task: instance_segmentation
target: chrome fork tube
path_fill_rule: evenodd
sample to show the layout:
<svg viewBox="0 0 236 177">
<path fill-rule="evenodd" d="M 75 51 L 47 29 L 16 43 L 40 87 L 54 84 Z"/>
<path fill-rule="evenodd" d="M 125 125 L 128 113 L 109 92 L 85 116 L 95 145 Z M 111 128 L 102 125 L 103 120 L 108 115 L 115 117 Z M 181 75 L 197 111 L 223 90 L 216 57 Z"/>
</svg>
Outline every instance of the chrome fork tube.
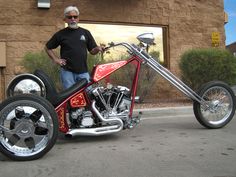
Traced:
<svg viewBox="0 0 236 177">
<path fill-rule="evenodd" d="M 189 87 L 173 74 L 168 70 L 160 64 L 147 53 L 146 53 L 142 47 L 140 50 L 140 48 L 134 45 L 131 45 L 127 43 L 121 43 L 111 46 L 112 47 L 116 46 L 121 45 L 125 47 L 134 55 L 136 55 L 147 63 L 148 67 L 149 66 L 157 72 L 164 78 L 168 81 L 178 89 L 184 94 L 188 97 L 198 102 L 206 108 L 210 107 L 209 106 L 200 96 Z"/>
</svg>

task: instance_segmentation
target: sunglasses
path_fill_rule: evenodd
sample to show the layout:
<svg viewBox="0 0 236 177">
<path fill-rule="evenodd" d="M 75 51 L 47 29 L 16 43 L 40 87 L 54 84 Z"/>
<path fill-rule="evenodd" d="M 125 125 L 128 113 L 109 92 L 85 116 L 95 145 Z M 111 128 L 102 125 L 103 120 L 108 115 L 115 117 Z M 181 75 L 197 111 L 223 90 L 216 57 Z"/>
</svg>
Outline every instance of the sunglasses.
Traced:
<svg viewBox="0 0 236 177">
<path fill-rule="evenodd" d="M 73 19 L 71 18 L 77 19 L 79 17 L 77 16 L 66 16 L 67 19 Z"/>
</svg>

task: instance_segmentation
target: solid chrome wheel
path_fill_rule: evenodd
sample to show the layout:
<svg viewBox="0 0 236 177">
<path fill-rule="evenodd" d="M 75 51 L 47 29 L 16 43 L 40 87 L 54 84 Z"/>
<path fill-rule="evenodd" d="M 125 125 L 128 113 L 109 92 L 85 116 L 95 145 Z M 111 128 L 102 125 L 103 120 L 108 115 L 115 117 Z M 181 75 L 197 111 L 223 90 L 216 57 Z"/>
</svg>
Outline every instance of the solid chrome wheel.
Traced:
<svg viewBox="0 0 236 177">
<path fill-rule="evenodd" d="M 3 102 L 0 107 L 0 150 L 6 155 L 11 158 L 15 160 L 31 160 L 36 159 L 42 156 L 52 148 L 55 143 L 57 137 L 58 127 L 57 116 L 52 105 L 46 100 L 40 97 L 33 95 L 18 95 L 20 96 L 11 97 Z"/>
</svg>

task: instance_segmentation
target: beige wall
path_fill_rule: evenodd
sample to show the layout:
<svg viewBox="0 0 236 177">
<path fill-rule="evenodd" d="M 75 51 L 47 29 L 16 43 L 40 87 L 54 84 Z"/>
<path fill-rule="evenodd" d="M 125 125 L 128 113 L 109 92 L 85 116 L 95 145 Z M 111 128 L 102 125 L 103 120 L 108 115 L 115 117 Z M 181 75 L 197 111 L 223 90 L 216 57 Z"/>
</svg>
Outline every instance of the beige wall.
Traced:
<svg viewBox="0 0 236 177">
<path fill-rule="evenodd" d="M 211 47 L 211 32 L 220 32 L 220 47 L 224 47 L 225 43 L 224 26 L 224 19 L 223 0 L 190 0 L 186 1 L 180 0 L 95 0 L 51 0 L 51 9 L 37 9 L 37 0 L 12 0 L 10 1 L 0 0 L 0 41 L 6 41 L 6 68 L 1 69 L 1 73 L 5 73 L 1 76 L 1 94 L 4 90 L 3 87 L 6 87 L 10 79 L 22 69 L 18 63 L 28 51 L 37 51 L 42 50 L 45 43 L 53 33 L 63 27 L 63 22 L 62 20 L 64 7 L 68 5 L 77 5 L 81 11 L 80 21 L 102 22 L 109 23 L 114 22 L 141 24 L 163 25 L 168 27 L 168 44 L 170 60 L 170 67 L 171 71 L 177 74 L 179 73 L 178 66 L 179 57 L 187 49 L 199 47 Z M 2 94 L 0 99 L 4 98 Z"/>
</svg>

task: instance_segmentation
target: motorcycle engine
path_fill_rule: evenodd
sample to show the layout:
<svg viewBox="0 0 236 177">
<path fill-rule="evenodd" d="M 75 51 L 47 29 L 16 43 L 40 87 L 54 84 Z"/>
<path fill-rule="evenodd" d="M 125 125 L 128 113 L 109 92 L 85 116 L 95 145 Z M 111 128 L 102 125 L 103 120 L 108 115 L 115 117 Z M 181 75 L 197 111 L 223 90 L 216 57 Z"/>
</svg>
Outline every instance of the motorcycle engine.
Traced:
<svg viewBox="0 0 236 177">
<path fill-rule="evenodd" d="M 72 124 L 77 126 L 78 127 L 92 127 L 90 126 L 94 125 L 94 119 L 92 117 L 92 113 L 91 111 L 87 111 L 83 108 L 79 108 L 77 109 L 76 109 L 72 111 L 71 112 L 70 119 L 72 120 L 70 120 Z"/>
<path fill-rule="evenodd" d="M 96 101 L 96 106 L 97 108 L 104 118 L 108 119 L 113 117 L 122 119 L 124 123 L 127 123 L 129 119 L 130 105 L 131 105 L 130 92 L 128 88 L 122 86 L 118 86 L 114 87 L 110 84 L 105 88 L 101 86 L 93 88 L 89 91 L 89 95 L 91 99 Z M 83 128 L 86 127 L 91 127 L 97 123 L 96 119 L 93 115 L 91 111 L 85 110 L 85 108 L 77 108 L 79 109 L 72 110 L 70 113 L 70 122 L 78 128 L 79 127 Z"/>
<path fill-rule="evenodd" d="M 118 117 L 125 121 L 126 120 L 128 119 L 131 103 L 131 98 L 130 100 L 131 95 L 129 89 L 123 86 L 113 86 L 109 83 L 106 88 L 101 86 L 95 88 L 91 91 L 92 95 L 96 102 L 96 106 L 105 118 L 116 117 Z"/>
</svg>

